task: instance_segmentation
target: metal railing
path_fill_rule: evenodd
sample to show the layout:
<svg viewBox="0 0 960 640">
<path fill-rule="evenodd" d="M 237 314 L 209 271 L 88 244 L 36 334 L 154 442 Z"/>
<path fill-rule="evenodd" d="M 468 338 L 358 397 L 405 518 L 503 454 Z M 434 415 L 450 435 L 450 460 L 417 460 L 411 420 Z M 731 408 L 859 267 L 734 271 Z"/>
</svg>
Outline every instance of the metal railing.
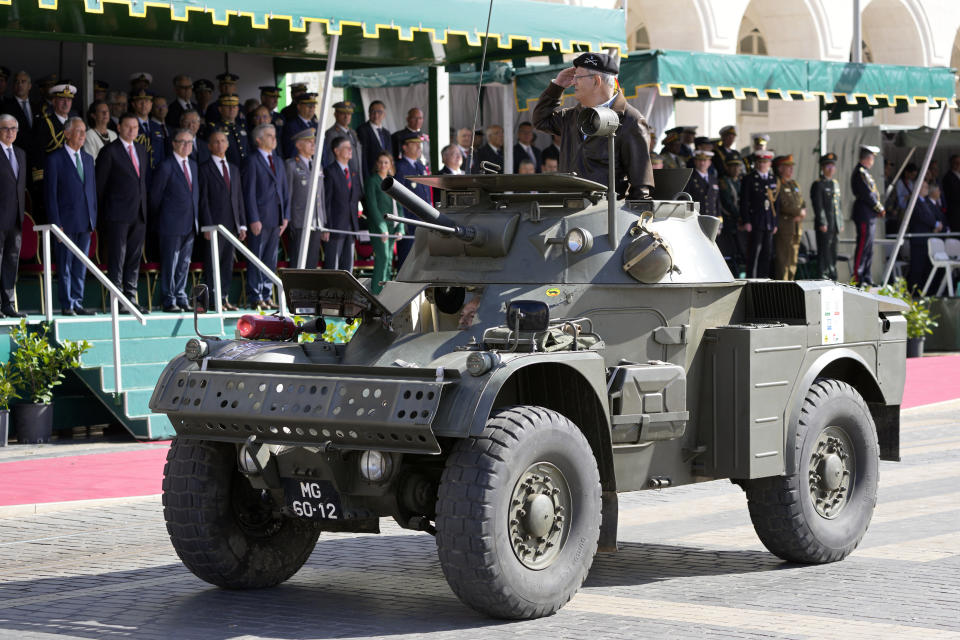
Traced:
<svg viewBox="0 0 960 640">
<path fill-rule="evenodd" d="M 89 258 L 86 253 L 76 246 L 58 225 L 47 224 L 34 227 L 42 236 L 43 258 L 44 298 L 46 322 L 51 323 L 53 319 L 52 285 L 51 233 L 84 264 L 88 272 L 93 274 L 100 284 L 111 293 L 111 315 L 115 393 L 121 393 L 122 387 L 119 321 L 119 303 L 123 305 L 143 326 L 147 322 L 139 308 L 126 297 Z"/>
<path fill-rule="evenodd" d="M 212 275 L 214 282 L 215 310 L 218 315 L 222 315 L 222 286 L 220 279 L 219 235 L 223 235 L 246 259 L 250 265 L 256 268 L 277 287 L 277 298 L 280 316 L 285 316 L 286 301 L 282 282 L 278 275 L 271 270 L 248 248 L 224 226 L 219 224 L 202 227 L 201 231 L 210 233 L 212 268 Z"/>
</svg>

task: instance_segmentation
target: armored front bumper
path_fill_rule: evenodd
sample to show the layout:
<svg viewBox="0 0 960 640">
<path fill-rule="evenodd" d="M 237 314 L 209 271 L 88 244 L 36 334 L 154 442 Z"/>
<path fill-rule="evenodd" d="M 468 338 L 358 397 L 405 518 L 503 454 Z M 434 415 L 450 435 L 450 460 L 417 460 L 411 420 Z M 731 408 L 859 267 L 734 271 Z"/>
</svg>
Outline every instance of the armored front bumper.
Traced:
<svg viewBox="0 0 960 640">
<path fill-rule="evenodd" d="M 258 442 L 304 446 L 333 446 L 345 449 L 373 449 L 402 452 L 439 453 L 440 449 L 431 425 L 440 404 L 443 388 L 458 381 L 459 371 L 444 369 L 298 365 L 296 373 L 276 371 L 276 366 L 246 362 L 242 371 L 215 368 L 172 371 L 162 377 L 150 401 L 152 411 L 168 415 L 179 437 L 241 442 L 253 435 Z"/>
</svg>

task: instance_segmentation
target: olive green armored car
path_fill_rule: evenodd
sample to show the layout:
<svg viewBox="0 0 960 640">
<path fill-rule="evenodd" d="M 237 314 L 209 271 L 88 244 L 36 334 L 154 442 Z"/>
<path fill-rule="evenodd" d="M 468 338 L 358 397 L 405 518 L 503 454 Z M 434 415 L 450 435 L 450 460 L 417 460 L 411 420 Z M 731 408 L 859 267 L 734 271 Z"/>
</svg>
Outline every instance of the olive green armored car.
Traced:
<svg viewBox="0 0 960 640">
<path fill-rule="evenodd" d="M 493 617 L 523 619 L 553 614 L 573 596 L 587 576 L 596 552 L 616 552 L 619 494 L 724 479 L 742 486 L 755 530 L 768 550 L 791 563 L 823 563 L 841 560 L 854 550 L 870 523 L 877 496 L 879 460 L 899 457 L 899 409 L 904 385 L 906 328 L 903 303 L 828 281 L 734 280 L 715 243 L 719 219 L 700 215 L 696 204 L 670 190 L 671 174 L 661 173 L 654 199 L 633 201 L 613 198 L 614 184 L 605 186 L 570 174 L 425 176 L 414 179 L 443 193 L 437 210 L 388 178 L 383 187 L 418 218 L 414 249 L 397 276 L 375 297 L 347 271 L 282 270 L 288 314 L 308 319 L 300 326 L 287 317 L 244 317 L 235 340 L 195 337 L 160 377 L 149 406 L 169 416 L 177 432 L 165 469 L 163 509 L 172 543 L 186 566 L 203 580 L 229 589 L 275 586 L 298 572 L 323 531 L 378 534 L 382 517 L 435 536 L 441 567 L 452 589 L 465 604 Z M 324 327 L 335 319 L 359 319 L 359 326 L 346 344 L 323 340 Z"/>
</svg>

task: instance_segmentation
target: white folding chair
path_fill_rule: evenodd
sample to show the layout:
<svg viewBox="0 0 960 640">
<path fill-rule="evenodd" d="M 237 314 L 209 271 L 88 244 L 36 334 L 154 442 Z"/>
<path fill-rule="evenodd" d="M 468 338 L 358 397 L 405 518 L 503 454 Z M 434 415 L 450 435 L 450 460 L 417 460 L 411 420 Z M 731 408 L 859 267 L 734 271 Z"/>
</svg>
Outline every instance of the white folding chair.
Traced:
<svg viewBox="0 0 960 640">
<path fill-rule="evenodd" d="M 927 291 L 933 280 L 938 269 L 943 268 L 946 273 L 936 294 L 937 297 L 943 296 L 945 288 L 948 297 L 953 297 L 955 290 L 952 275 L 952 269 L 960 266 L 960 260 L 951 260 L 947 252 L 944 240 L 942 238 L 930 237 L 927 242 L 928 253 L 932 268 L 931 272 L 921 292 L 921 295 L 926 295 Z"/>
</svg>

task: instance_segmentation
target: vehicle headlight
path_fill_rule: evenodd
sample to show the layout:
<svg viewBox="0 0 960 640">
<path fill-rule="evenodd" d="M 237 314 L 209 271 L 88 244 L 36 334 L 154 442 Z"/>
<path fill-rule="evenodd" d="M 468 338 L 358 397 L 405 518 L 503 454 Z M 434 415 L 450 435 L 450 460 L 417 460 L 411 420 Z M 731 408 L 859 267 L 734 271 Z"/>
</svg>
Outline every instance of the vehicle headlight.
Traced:
<svg viewBox="0 0 960 640">
<path fill-rule="evenodd" d="M 565 238 L 565 244 L 568 251 L 572 253 L 579 253 L 587 251 L 592 248 L 593 242 L 593 237 L 587 230 L 579 228 L 574 228 L 568 232 Z"/>
<path fill-rule="evenodd" d="M 389 455 L 379 451 L 373 450 L 369 450 L 362 453 L 359 460 L 360 473 L 363 478 L 371 482 L 380 482 L 388 478 L 392 469 L 392 460 Z"/>
<path fill-rule="evenodd" d="M 472 352 L 467 356 L 466 363 L 466 367 L 469 373 L 474 376 L 479 376 L 484 374 L 489 371 L 499 362 L 499 358 L 493 353 L 481 351 Z"/>
<path fill-rule="evenodd" d="M 184 352 L 186 358 L 193 361 L 200 361 L 209 351 L 209 345 L 204 341 L 194 338 L 190 338 L 186 344 Z"/>
<path fill-rule="evenodd" d="M 243 472 L 253 475 L 258 474 L 262 471 L 254 453 L 250 450 L 250 446 L 246 445 L 241 447 L 239 454 L 239 466 Z"/>
</svg>

